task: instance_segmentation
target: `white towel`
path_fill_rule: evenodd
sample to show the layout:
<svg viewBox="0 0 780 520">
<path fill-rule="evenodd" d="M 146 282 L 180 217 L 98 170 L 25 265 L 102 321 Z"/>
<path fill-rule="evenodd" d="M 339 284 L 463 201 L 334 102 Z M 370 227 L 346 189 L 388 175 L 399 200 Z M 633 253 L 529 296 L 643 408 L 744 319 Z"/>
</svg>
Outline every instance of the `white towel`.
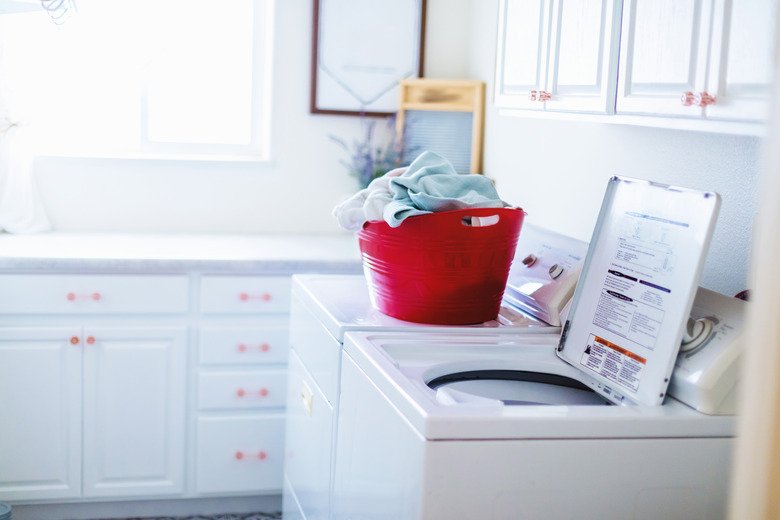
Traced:
<svg viewBox="0 0 780 520">
<path fill-rule="evenodd" d="M 381 177 L 374 179 L 368 186 L 334 208 L 333 213 L 337 220 L 340 227 L 349 231 L 357 231 L 361 229 L 365 222 L 372 220 L 382 220 L 384 208 L 394 197 L 388 186 L 392 178 L 401 176 L 408 170 L 407 166 L 389 171 Z"/>
</svg>

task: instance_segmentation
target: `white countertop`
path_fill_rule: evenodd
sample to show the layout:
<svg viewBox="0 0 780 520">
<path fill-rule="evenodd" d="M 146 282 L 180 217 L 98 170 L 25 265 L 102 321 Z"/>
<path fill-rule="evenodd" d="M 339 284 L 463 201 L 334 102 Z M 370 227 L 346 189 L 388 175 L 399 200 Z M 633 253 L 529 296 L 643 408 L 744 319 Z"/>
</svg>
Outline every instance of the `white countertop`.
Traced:
<svg viewBox="0 0 780 520">
<path fill-rule="evenodd" d="M 277 273 L 281 274 L 301 272 L 360 272 L 360 253 L 355 235 L 317 236 L 279 235 L 119 234 L 50 232 L 41 234 L 19 235 L 0 233 L 0 270 L 126 271 L 173 271 L 199 269 L 203 270 Z"/>
</svg>

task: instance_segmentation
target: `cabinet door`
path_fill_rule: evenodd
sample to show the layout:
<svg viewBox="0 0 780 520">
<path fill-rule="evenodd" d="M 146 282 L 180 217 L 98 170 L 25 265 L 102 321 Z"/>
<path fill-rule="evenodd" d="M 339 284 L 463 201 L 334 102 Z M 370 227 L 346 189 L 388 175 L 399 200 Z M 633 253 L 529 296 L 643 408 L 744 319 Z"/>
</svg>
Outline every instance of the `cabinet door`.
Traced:
<svg viewBox="0 0 780 520">
<path fill-rule="evenodd" d="M 81 452 L 81 353 L 80 329 L 54 328 L 1 328 L 0 333 L 0 475 L 0 501 L 71 498 L 80 496 Z"/>
<path fill-rule="evenodd" d="M 621 3 L 614 0 L 581 0 L 577 2 L 566 2 L 558 0 L 553 5 L 547 87 L 552 96 L 546 103 L 546 110 L 579 111 L 602 113 L 611 113 L 614 109 L 620 27 Z"/>
<path fill-rule="evenodd" d="M 84 428 L 83 495 L 89 497 L 177 494 L 183 491 L 184 423 L 185 411 L 185 330 L 181 328 L 129 328 L 87 327 L 84 332 Z"/>
<path fill-rule="evenodd" d="M 776 7 L 774 0 L 716 0 L 713 21 L 713 42 L 711 47 L 709 80 L 707 86 L 709 93 L 715 97 L 715 102 L 706 108 L 706 116 L 710 119 L 753 121 L 762 121 L 767 118 L 773 67 L 772 60 Z"/>
<path fill-rule="evenodd" d="M 546 83 L 550 10 L 550 2 L 543 0 L 500 0 L 495 101 L 496 107 L 509 108 L 544 109 L 544 102 L 537 97 L 532 100 L 529 96 L 530 92 L 543 90 Z"/>
<path fill-rule="evenodd" d="M 679 116 L 702 117 L 704 109 L 694 105 L 684 106 L 680 99 L 685 92 L 698 93 L 705 90 L 709 25 L 712 9 L 712 0 L 625 0 L 623 10 L 623 22 L 618 91 L 615 112 L 625 114 L 674 115 Z"/>
</svg>

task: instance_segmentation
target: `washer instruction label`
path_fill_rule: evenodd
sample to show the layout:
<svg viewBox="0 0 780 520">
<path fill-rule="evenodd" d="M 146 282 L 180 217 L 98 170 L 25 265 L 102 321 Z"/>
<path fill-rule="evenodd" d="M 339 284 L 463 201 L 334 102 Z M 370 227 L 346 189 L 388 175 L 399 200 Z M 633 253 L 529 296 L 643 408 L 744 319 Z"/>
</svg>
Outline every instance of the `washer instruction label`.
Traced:
<svg viewBox="0 0 780 520">
<path fill-rule="evenodd" d="M 635 392 L 638 388 L 644 370 L 647 363 L 646 359 L 634 353 L 595 335 L 591 334 L 580 362 L 582 366 L 623 387 Z"/>
</svg>

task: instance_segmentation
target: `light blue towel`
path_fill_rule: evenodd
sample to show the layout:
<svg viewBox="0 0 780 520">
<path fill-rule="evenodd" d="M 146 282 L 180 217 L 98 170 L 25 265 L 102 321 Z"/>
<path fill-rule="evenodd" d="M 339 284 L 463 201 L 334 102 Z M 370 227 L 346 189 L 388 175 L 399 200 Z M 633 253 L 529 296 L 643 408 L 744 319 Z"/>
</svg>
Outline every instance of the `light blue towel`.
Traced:
<svg viewBox="0 0 780 520">
<path fill-rule="evenodd" d="M 384 220 L 392 227 L 399 227 L 404 219 L 413 216 L 436 212 L 470 208 L 498 208 L 507 206 L 499 197 L 491 180 L 481 175 L 473 174 L 458 174 L 448 160 L 431 151 L 425 151 L 415 159 L 404 175 L 391 179 L 389 187 L 394 199 L 385 206 L 383 214 Z"/>
</svg>

